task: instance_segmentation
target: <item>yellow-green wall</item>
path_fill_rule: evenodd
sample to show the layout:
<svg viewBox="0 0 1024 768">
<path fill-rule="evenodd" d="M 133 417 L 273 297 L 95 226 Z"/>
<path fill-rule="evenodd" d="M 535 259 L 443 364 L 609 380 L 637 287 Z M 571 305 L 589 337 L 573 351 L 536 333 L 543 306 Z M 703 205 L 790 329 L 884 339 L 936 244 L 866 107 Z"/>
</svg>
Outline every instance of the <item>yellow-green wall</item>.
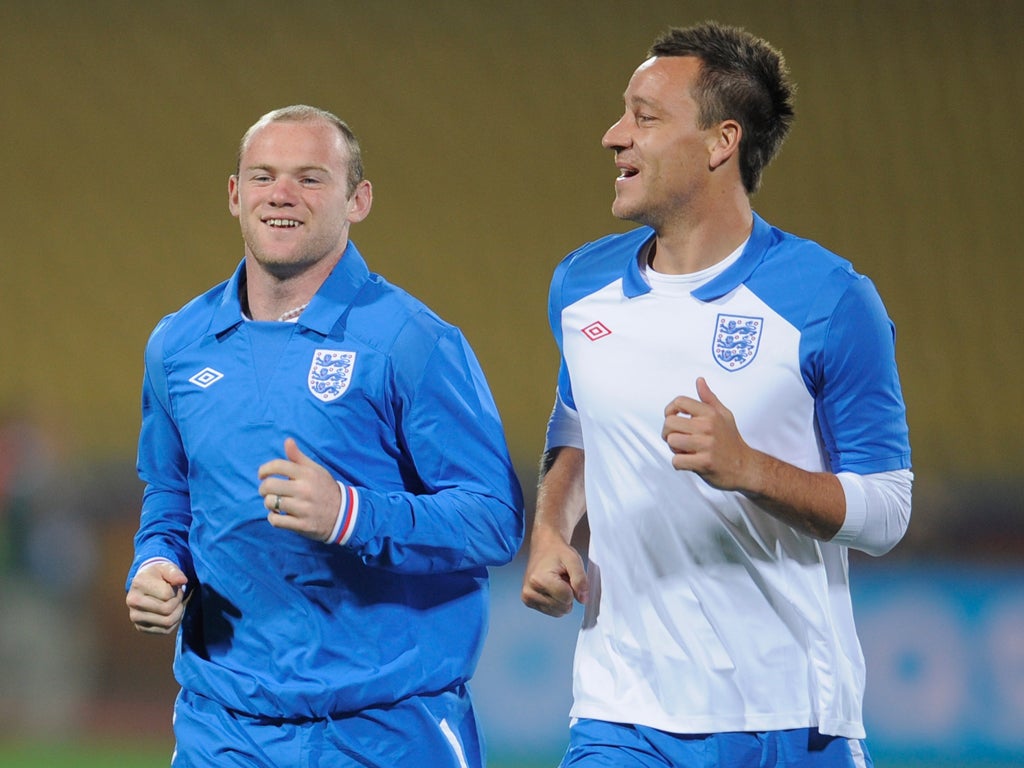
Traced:
<svg viewBox="0 0 1024 768">
<path fill-rule="evenodd" d="M 899 0 L 760 2 L 379 0 L 375 2 L 87 2 L 0 2 L 0 406 L 20 407 L 63 434 L 72 455 L 131 457 L 136 436 L 143 345 L 157 319 L 228 275 L 241 254 L 237 225 L 226 209 L 226 184 L 239 134 L 264 111 L 293 102 L 317 103 L 347 118 L 363 141 L 368 176 L 375 183 L 375 209 L 352 235 L 374 268 L 464 328 L 479 354 L 503 414 L 513 451 L 528 458 L 538 453 L 553 392 L 557 354 L 546 327 L 545 300 L 550 270 L 564 253 L 584 241 L 625 227 L 609 215 L 614 167 L 598 139 L 619 112 L 622 89 L 652 38 L 666 26 L 713 18 L 747 27 L 783 49 L 799 86 L 797 123 L 754 205 L 775 224 L 817 240 L 848 258 L 875 280 L 898 326 L 898 352 L 909 410 L 918 475 L 1019 475 L 1024 457 L 1021 195 L 1015 183 L 1023 168 L 1020 129 L 1024 119 L 1024 3 L 1013 0 Z"/>
</svg>

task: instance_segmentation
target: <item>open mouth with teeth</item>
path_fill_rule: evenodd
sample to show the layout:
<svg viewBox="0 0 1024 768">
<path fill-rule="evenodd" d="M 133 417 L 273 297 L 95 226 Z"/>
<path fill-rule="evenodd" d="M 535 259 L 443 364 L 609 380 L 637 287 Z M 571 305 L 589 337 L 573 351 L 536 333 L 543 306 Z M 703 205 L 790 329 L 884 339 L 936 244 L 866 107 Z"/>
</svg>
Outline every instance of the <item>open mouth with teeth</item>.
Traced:
<svg viewBox="0 0 1024 768">
<path fill-rule="evenodd" d="M 276 218 L 263 219 L 263 223 L 273 228 L 298 228 L 302 223 L 296 220 Z"/>
<path fill-rule="evenodd" d="M 637 175 L 639 172 L 637 169 L 629 167 L 619 167 L 619 174 L 617 178 L 619 180 L 631 178 Z"/>
</svg>

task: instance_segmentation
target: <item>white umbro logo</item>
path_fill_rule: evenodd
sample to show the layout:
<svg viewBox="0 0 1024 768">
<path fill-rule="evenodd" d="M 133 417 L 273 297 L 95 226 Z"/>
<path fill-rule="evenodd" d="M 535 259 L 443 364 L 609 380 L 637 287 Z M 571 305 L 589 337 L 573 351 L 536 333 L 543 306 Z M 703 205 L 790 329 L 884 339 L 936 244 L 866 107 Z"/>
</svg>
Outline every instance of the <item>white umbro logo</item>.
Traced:
<svg viewBox="0 0 1024 768">
<path fill-rule="evenodd" d="M 204 389 L 222 379 L 224 375 L 211 367 L 207 367 L 190 377 L 188 381 Z"/>
</svg>

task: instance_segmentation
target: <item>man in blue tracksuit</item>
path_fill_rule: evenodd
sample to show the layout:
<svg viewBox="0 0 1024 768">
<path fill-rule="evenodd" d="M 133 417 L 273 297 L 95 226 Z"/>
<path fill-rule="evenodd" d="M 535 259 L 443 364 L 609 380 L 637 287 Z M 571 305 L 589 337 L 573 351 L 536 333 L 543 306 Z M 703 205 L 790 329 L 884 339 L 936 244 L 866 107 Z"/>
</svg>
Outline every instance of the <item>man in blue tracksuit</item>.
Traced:
<svg viewBox="0 0 1024 768">
<path fill-rule="evenodd" d="M 138 469 L 146 488 L 127 590 L 130 619 L 143 632 L 179 632 L 174 671 L 182 689 L 175 706 L 176 766 L 482 766 L 484 750 L 466 686 L 478 659 L 487 625 L 487 566 L 506 564 L 521 545 L 523 501 L 505 444 L 499 416 L 478 363 L 462 334 L 411 296 L 370 272 L 348 234 L 370 211 L 373 189 L 363 177 L 358 143 L 345 123 L 324 110 L 297 105 L 266 114 L 242 137 L 237 173 L 229 179 L 229 208 L 240 221 L 246 256 L 231 278 L 161 321 L 147 345 Z"/>
</svg>

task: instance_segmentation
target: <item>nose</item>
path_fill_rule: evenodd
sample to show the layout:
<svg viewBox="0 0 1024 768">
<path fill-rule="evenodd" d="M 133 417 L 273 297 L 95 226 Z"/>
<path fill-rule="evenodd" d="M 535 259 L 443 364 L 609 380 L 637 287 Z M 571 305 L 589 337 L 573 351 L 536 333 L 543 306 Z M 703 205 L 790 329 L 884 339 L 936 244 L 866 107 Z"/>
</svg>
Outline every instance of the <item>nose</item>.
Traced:
<svg viewBox="0 0 1024 768">
<path fill-rule="evenodd" d="M 290 206 L 295 204 L 297 193 L 297 187 L 295 183 L 288 178 L 280 177 L 275 180 L 270 192 L 269 201 L 271 205 L 280 206 Z"/>
<path fill-rule="evenodd" d="M 630 142 L 628 134 L 624 127 L 626 116 L 625 114 L 612 125 L 607 130 L 602 139 L 602 147 L 618 151 L 628 146 Z"/>
</svg>

